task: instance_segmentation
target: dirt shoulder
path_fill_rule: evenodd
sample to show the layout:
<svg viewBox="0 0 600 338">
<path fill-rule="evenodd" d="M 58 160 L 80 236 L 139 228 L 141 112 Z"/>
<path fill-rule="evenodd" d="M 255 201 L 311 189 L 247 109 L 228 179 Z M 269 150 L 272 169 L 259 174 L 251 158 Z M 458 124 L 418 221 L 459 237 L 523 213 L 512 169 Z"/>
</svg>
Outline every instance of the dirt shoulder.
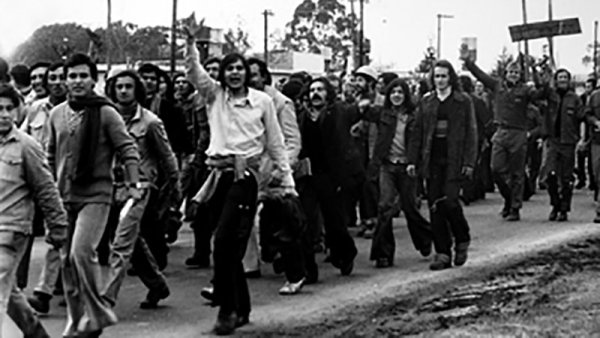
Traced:
<svg viewBox="0 0 600 338">
<path fill-rule="evenodd" d="M 320 323 L 275 329 L 261 332 L 261 336 L 319 336 L 342 337 L 407 336 L 445 336 L 449 337 L 514 336 L 536 337 L 573 336 L 584 337 L 600 335 L 600 241 L 600 236 L 589 239 L 580 239 L 509 262 L 464 278 L 455 279 L 450 288 L 447 283 L 434 283 L 418 292 L 392 298 L 386 298 L 377 303 L 340 311 L 337 315 L 324 318 Z"/>
</svg>

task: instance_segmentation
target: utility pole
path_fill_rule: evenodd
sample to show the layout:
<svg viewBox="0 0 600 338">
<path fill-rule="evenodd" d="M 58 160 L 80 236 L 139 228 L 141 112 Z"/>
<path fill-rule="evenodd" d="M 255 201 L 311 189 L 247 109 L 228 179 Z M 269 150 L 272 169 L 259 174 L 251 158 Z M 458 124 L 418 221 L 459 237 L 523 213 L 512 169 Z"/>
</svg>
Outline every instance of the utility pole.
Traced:
<svg viewBox="0 0 600 338">
<path fill-rule="evenodd" d="M 598 78 L 597 74 L 598 60 L 597 62 L 598 56 L 597 52 L 598 46 L 598 21 L 594 21 L 594 32 L 593 53 L 593 69 L 594 79 Z"/>
<path fill-rule="evenodd" d="M 528 81 L 529 77 L 529 68 L 527 64 L 526 63 L 529 56 L 529 53 L 528 40 L 524 40 L 524 49 L 525 55 L 524 70 L 523 68 L 524 73 L 525 81 Z M 522 0 L 522 6 L 523 24 L 527 24 L 526 2 L 526 0 Z"/>
<path fill-rule="evenodd" d="M 111 50 L 111 40 L 112 36 L 111 19 L 112 6 L 111 5 L 111 0 L 107 0 L 107 21 L 106 38 L 105 36 L 106 44 L 106 61 L 107 67 L 106 74 L 110 74 L 109 73 L 111 69 L 111 60 L 110 56 Z"/>
<path fill-rule="evenodd" d="M 171 75 L 175 74 L 176 70 L 176 55 L 177 49 L 176 40 L 177 18 L 177 0 L 173 0 L 172 18 L 171 35 L 171 59 L 170 61 Z"/>
<path fill-rule="evenodd" d="M 437 31 L 438 29 L 437 36 L 437 59 L 439 60 L 441 57 L 441 40 L 442 24 L 441 26 L 442 19 L 444 19 L 448 18 L 449 19 L 454 17 L 451 15 L 441 14 L 437 14 Z"/>
<path fill-rule="evenodd" d="M 359 0 L 360 21 L 359 38 L 359 60 L 358 65 L 359 67 L 363 65 L 364 59 L 364 6 L 364 0 Z"/>
<path fill-rule="evenodd" d="M 548 39 L 549 53 L 550 63 L 551 69 L 555 69 L 554 51 L 553 38 L 551 35 Z M 553 20 L 552 0 L 548 0 L 548 11 L 549 21 Z"/>
<path fill-rule="evenodd" d="M 272 16 L 273 14 L 272 10 L 265 9 L 262 14 L 264 17 L 264 61 L 268 66 L 268 16 Z"/>
</svg>

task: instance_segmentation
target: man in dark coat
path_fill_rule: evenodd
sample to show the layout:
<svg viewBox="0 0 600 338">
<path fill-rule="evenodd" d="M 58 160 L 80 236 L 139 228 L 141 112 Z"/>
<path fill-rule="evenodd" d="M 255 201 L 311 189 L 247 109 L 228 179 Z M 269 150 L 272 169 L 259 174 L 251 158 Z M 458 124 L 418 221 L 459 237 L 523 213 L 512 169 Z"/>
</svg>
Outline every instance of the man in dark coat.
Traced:
<svg viewBox="0 0 600 338">
<path fill-rule="evenodd" d="M 429 269 L 438 270 L 451 268 L 451 248 L 454 241 L 454 266 L 462 266 L 467 261 L 467 252 L 470 242 L 469 227 L 458 198 L 462 179 L 472 178 L 477 152 L 477 133 L 476 120 L 472 103 L 468 96 L 460 92 L 457 76 L 451 64 L 445 60 L 440 60 L 434 65 L 433 80 L 435 91 L 422 99 L 416 112 L 414 132 L 410 136 L 407 172 L 413 177 L 417 177 L 417 169 L 427 181 L 431 225 L 433 232 L 433 239 L 436 255 Z"/>
</svg>

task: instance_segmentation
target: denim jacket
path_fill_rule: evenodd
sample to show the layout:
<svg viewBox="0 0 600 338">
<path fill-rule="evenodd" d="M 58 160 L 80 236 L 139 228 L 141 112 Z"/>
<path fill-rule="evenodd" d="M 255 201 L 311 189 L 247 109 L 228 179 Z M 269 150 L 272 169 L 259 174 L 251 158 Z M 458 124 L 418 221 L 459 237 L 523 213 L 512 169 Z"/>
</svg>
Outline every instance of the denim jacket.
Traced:
<svg viewBox="0 0 600 338">
<path fill-rule="evenodd" d="M 41 147 L 33 138 L 14 126 L 7 136 L 0 140 L 0 231 L 13 231 L 27 234 L 31 233 L 34 213 L 34 203 L 40 207 L 44 215 L 48 229 L 68 226 L 66 214 L 56 185 Z"/>
</svg>

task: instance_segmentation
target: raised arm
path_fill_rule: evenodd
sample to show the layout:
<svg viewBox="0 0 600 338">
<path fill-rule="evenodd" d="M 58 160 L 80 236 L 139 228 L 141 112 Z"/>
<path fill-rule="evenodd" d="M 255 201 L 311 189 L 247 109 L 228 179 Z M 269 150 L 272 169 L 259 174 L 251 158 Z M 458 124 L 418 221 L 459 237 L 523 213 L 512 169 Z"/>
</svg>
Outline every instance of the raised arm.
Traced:
<svg viewBox="0 0 600 338">
<path fill-rule="evenodd" d="M 477 79 L 483 83 L 485 87 L 495 92 L 500 82 L 487 74 L 478 67 L 475 63 L 466 45 L 462 45 L 460 51 L 460 57 L 464 62 L 465 67 L 473 74 Z"/>
<path fill-rule="evenodd" d="M 208 104 L 214 100 L 214 93 L 219 86 L 217 82 L 210 77 L 200 62 L 200 57 L 195 38 L 192 32 L 191 33 L 187 27 L 185 30 L 187 36 L 186 43 L 186 55 L 185 59 L 186 69 L 186 74 L 188 79 L 197 89 L 202 97 L 206 98 Z"/>
</svg>

